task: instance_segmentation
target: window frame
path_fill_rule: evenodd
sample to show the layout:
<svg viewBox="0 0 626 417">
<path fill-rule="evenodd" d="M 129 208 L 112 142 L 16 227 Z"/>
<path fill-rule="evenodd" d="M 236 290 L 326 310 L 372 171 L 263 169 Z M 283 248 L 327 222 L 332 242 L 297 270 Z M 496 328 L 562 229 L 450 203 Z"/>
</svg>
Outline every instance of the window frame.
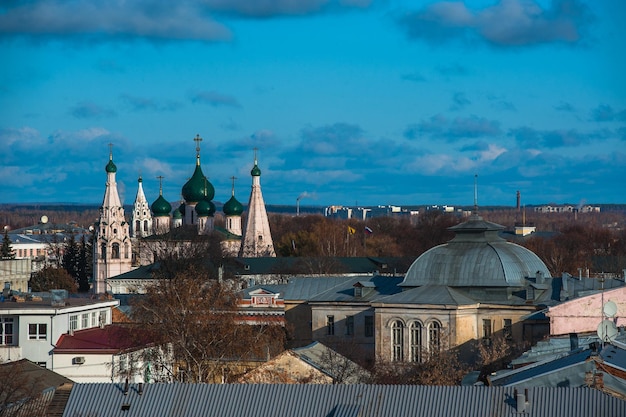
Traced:
<svg viewBox="0 0 626 417">
<path fill-rule="evenodd" d="M 17 320 L 15 320 L 15 317 L 0 317 L 0 346 L 13 346 L 17 345 L 17 339 L 16 328 Z M 12 329 L 8 332 L 6 331 L 8 328 Z"/>
<path fill-rule="evenodd" d="M 365 315 L 364 318 L 364 337 L 374 337 L 375 334 L 374 317 L 373 315 Z"/>
<path fill-rule="evenodd" d="M 392 321 L 390 328 L 391 332 L 391 358 L 392 362 L 400 362 L 404 361 L 404 324 L 401 320 L 397 319 Z"/>
<path fill-rule="evenodd" d="M 47 323 L 28 323 L 28 340 L 47 340 Z M 43 328 L 43 333 L 42 331 Z"/>
<path fill-rule="evenodd" d="M 326 318 L 327 336 L 331 336 L 335 335 L 335 324 L 334 315 L 327 315 Z"/>
</svg>

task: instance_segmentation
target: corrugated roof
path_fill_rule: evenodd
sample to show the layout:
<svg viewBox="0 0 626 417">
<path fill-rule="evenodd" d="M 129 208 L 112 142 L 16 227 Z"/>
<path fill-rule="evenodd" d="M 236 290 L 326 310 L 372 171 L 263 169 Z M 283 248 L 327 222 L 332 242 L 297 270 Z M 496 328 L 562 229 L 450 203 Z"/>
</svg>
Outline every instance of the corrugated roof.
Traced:
<svg viewBox="0 0 626 417">
<path fill-rule="evenodd" d="M 528 388 L 528 399 L 524 414 L 517 413 L 514 388 L 469 386 L 463 387 L 384 385 L 372 385 L 266 384 L 262 385 L 248 384 L 215 385 L 205 384 L 148 384 L 144 386 L 142 395 L 138 395 L 138 385 L 131 385 L 126 396 L 123 392 L 123 385 L 95 383 L 91 384 L 75 384 L 64 412 L 64 417 L 80 415 L 100 415 L 110 417 L 152 417 L 156 416 L 177 417 L 206 417 L 210 416 L 231 417 L 315 417 L 352 416 L 357 409 L 360 417 L 424 416 L 435 417 L 476 416 L 524 416 L 533 417 L 626 416 L 626 401 L 619 399 L 589 388 Z"/>
<path fill-rule="evenodd" d="M 354 277 L 347 280 L 336 286 L 309 299 L 310 302 L 356 302 L 373 301 L 383 296 L 394 294 L 401 291 L 401 288 L 397 285 L 402 281 L 402 277 L 377 276 L 372 277 Z M 354 297 L 354 284 L 365 281 L 370 282 L 374 285 L 368 288 L 369 291 L 363 293 L 363 297 Z"/>
<path fill-rule="evenodd" d="M 136 327 L 131 327 L 116 325 L 110 325 L 102 328 L 98 327 L 76 331 L 72 334 L 63 334 L 59 339 L 56 346 L 53 350 L 55 354 L 66 353 L 117 353 L 121 351 L 144 348 L 150 340 L 146 331 Z"/>
</svg>

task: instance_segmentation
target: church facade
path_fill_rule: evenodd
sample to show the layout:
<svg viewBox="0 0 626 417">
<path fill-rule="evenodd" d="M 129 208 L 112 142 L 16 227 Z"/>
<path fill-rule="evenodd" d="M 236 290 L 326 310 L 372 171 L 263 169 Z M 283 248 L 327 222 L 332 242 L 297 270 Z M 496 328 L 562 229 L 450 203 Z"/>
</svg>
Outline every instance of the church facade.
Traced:
<svg viewBox="0 0 626 417">
<path fill-rule="evenodd" d="M 254 165 L 251 171 L 252 188 L 246 216 L 247 221 L 244 229 L 243 224 L 244 206 L 235 198 L 234 177 L 231 198 L 223 205 L 223 213 L 225 220 L 225 227 L 216 227 L 215 222 L 216 207 L 213 201 L 215 194 L 214 188 L 202 170 L 200 154 L 201 137 L 197 135 L 194 139 L 196 143 L 196 154 L 194 171 L 190 179 L 182 186 L 182 200 L 179 206 L 172 210 L 172 204 L 163 196 L 162 177 L 160 177 L 159 196 L 150 206 L 144 194 L 142 177 L 138 178 L 138 188 L 131 215 L 131 221 L 127 222 L 119 195 L 115 176 L 117 171 L 111 151 L 109 161 L 105 168 L 107 179 L 104 197 L 95 231 L 94 258 L 94 283 L 92 289 L 95 294 L 107 292 L 107 279 L 127 272 L 140 265 L 153 262 L 156 254 L 153 248 L 146 250 L 138 249 L 133 257 L 133 245 L 142 240 L 159 241 L 160 237 L 172 233 L 174 229 L 184 227 L 188 230 L 193 227 L 198 235 L 205 235 L 217 231 L 223 235 L 222 250 L 227 256 L 266 257 L 276 257 L 274 247 L 260 184 L 260 171 L 255 149 Z"/>
</svg>

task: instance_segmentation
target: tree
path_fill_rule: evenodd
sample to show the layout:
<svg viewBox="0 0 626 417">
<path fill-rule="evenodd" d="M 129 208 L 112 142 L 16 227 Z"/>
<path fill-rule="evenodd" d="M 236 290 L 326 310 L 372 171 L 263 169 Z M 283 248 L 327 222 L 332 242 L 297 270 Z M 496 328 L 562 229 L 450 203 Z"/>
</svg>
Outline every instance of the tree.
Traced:
<svg viewBox="0 0 626 417">
<path fill-rule="evenodd" d="M 56 268 L 52 266 L 47 266 L 31 275 L 30 286 L 33 292 L 41 292 L 48 291 L 51 289 L 64 289 L 72 293 L 76 292 L 77 288 L 76 282 L 64 268 Z"/>
<path fill-rule="evenodd" d="M 74 234 L 72 233 L 67 241 L 63 247 L 63 251 L 61 265 L 69 274 L 72 277 L 77 280 L 79 265 L 78 267 L 79 248 Z"/>
<path fill-rule="evenodd" d="M 0 248 L 0 259 L 15 259 L 15 253 L 13 249 L 12 248 L 10 239 L 8 235 L 8 231 L 5 227 L 4 234 L 2 244 Z"/>
<path fill-rule="evenodd" d="M 81 238 L 78 255 L 77 270 L 77 274 L 75 278 L 77 282 L 79 292 L 87 292 L 90 288 L 90 279 L 92 275 L 93 268 L 92 261 L 93 257 L 92 250 L 92 245 L 93 233 L 88 241 L 83 234 Z"/>
<path fill-rule="evenodd" d="M 162 370 L 166 370 L 170 380 L 182 382 L 211 382 L 223 380 L 225 375 L 232 373 L 231 364 L 249 360 L 257 360 L 282 351 L 284 343 L 284 331 L 276 326 L 247 324 L 238 313 L 238 297 L 232 286 L 216 280 L 208 279 L 206 272 L 192 264 L 181 268 L 171 276 L 159 278 L 154 285 L 148 287 L 145 296 L 135 303 L 132 318 L 135 323 L 153 332 L 155 345 L 172 347 L 168 349 L 152 350 L 150 358 L 145 358 Z"/>
</svg>

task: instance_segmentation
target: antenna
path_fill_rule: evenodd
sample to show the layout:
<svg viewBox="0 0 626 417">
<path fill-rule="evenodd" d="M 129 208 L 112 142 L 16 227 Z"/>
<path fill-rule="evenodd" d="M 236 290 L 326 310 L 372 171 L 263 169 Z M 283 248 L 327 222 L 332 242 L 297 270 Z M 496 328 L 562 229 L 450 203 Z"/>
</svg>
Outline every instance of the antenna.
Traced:
<svg viewBox="0 0 626 417">
<path fill-rule="evenodd" d="M 474 214 L 477 215 L 478 213 L 478 206 L 477 187 L 477 179 L 478 175 L 476 174 L 475 174 L 474 179 Z"/>
</svg>

